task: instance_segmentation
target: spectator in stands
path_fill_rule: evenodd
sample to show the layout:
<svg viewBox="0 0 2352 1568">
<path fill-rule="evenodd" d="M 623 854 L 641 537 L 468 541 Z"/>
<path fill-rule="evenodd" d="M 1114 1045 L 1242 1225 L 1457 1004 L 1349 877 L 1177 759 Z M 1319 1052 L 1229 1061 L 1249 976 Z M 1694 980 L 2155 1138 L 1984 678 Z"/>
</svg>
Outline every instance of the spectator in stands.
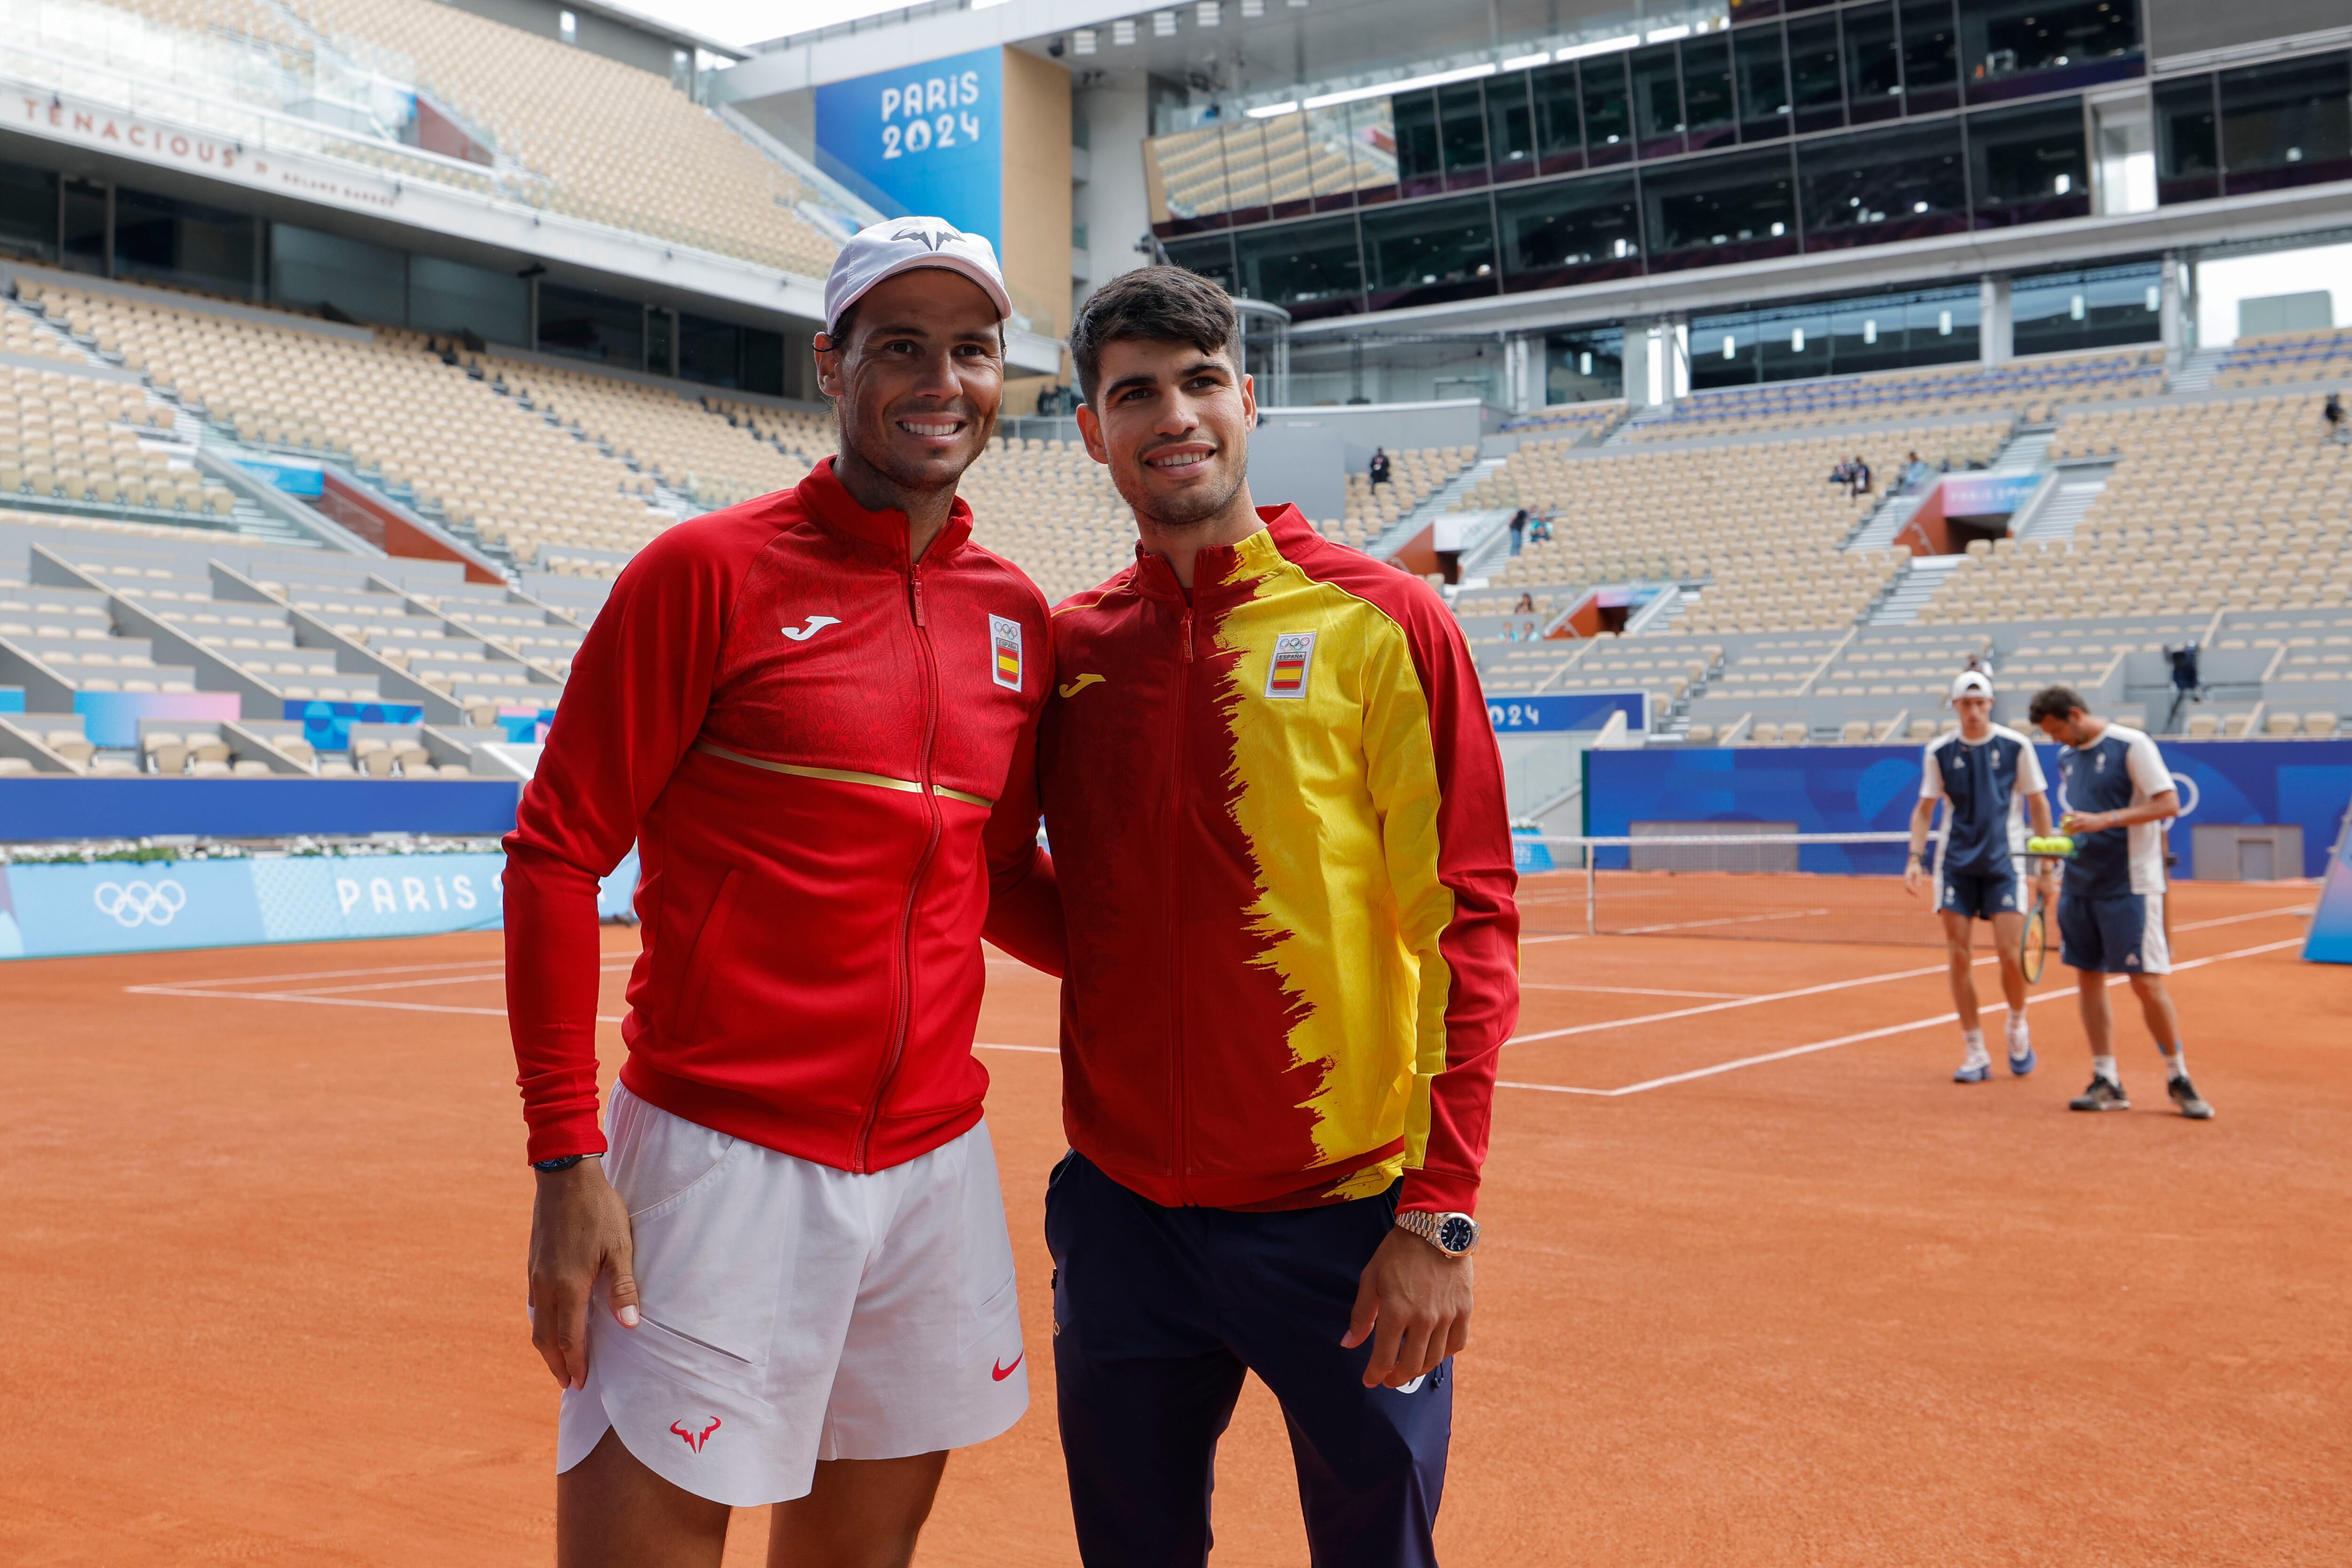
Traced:
<svg viewBox="0 0 2352 1568">
<path fill-rule="evenodd" d="M 1534 621 L 1528 621 L 1523 625 L 1521 640 L 1528 641 L 1538 640 L 1537 628 Z"/>
<path fill-rule="evenodd" d="M 1852 462 L 1841 459 L 1833 468 L 1829 476 L 1829 483 L 1845 489 L 1851 499 L 1853 476 Z"/>
<path fill-rule="evenodd" d="M 1521 553 L 1529 517 L 1528 508 L 1520 507 L 1514 513 L 1507 526 L 1510 533 L 1509 554 L 1515 558 Z"/>
<path fill-rule="evenodd" d="M 2328 426 L 2330 441 L 2343 443 L 2352 432 L 2348 432 L 2340 392 L 2331 391 L 2327 394 L 2323 408 L 2323 417 Z"/>
<path fill-rule="evenodd" d="M 1857 454 L 1852 461 L 1853 499 L 1858 500 L 1872 493 L 1873 471 L 1864 458 Z"/>
<path fill-rule="evenodd" d="M 1550 521 L 1545 517 L 1538 513 L 1531 518 L 1528 537 L 1529 542 L 1549 542 L 1554 536 Z"/>
<path fill-rule="evenodd" d="M 2210 1120 L 2214 1111 L 2189 1079 L 2179 1016 L 2165 979 L 2169 971 L 2163 822 L 2179 815 L 2179 793 L 2154 740 L 2144 732 L 2097 718 L 2070 687 L 2053 685 L 2035 694 L 2028 710 L 2031 721 L 2060 747 L 2060 785 L 2067 808 L 2059 830 L 2073 838 L 2056 911 L 2063 962 L 2077 972 L 2078 1006 L 2093 1058 L 2094 1079 L 2069 1109 L 2090 1112 L 2129 1109 L 2113 1055 L 2109 977 L 2126 977 L 2168 1068 L 2168 1093 L 2188 1119 Z"/>
<path fill-rule="evenodd" d="M 1915 449 L 1909 453 L 1899 493 L 1911 494 L 1924 489 L 1935 479 L 1934 471 Z"/>
<path fill-rule="evenodd" d="M 1510 613 L 1514 615 L 1533 615 L 1538 612 L 1531 591 L 1523 591 L 1518 599 L 1514 605 Z"/>
<path fill-rule="evenodd" d="M 1377 447 L 1368 465 L 1370 487 L 1376 487 L 1391 482 L 1391 464 L 1383 448 Z"/>
<path fill-rule="evenodd" d="M 955 491 L 997 425 L 1008 299 L 990 243 L 930 217 L 872 225 L 838 252 L 815 344 L 820 388 L 835 401 L 841 449 L 794 489 L 677 523 L 628 563 L 588 636 L 506 849 L 507 1000 L 537 1181 L 528 1274 L 534 1343 L 562 1386 L 555 1532 L 566 1564 L 719 1563 L 733 1504 L 774 1503 L 776 1562 L 907 1563 L 951 1448 L 1009 1428 L 1028 1403 L 1010 1247 L 971 1048 L 991 881 L 1018 882 L 1035 856 L 1034 731 L 1050 682 L 1047 605 L 1019 569 L 970 542 L 971 513 Z M 644 951 L 605 1132 L 598 1129 L 598 885 L 635 843 L 645 858 Z"/>
<path fill-rule="evenodd" d="M 1141 548 L 1118 576 L 1066 602 L 1053 626 L 1061 685 L 1041 731 L 1038 768 L 1057 889 L 1034 877 L 998 896 L 1004 920 L 1062 934 L 1064 1107 L 1072 1146 L 1045 1193 L 1047 1245 L 1057 1269 L 1052 1352 L 1078 1551 L 1090 1565 L 1200 1563 L 1208 1555 L 1214 1450 L 1251 1370 L 1284 1405 L 1313 1562 L 1368 1568 L 1430 1564 L 1455 1390 L 1448 1360 L 1467 1340 L 1477 1189 L 1497 1055 L 1517 1013 L 1514 879 L 1501 766 L 1466 643 L 1438 594 L 1318 540 L 1294 506 L 1255 506 L 1245 477 L 1252 385 L 1235 360 L 1240 323 L 1224 291 L 1194 273 L 1159 266 L 1124 274 L 1091 295 L 1069 331 L 1087 447 L 1135 512 Z"/>
</svg>

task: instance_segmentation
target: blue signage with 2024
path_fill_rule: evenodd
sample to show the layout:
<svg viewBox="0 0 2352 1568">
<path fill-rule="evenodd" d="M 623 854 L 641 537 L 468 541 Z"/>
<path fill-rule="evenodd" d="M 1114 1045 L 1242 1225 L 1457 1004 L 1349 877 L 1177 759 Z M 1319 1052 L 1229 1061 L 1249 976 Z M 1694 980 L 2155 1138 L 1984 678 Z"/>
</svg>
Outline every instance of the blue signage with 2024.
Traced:
<svg viewBox="0 0 2352 1568">
<path fill-rule="evenodd" d="M 920 215 L 940 216 L 966 232 L 984 236 L 1002 253 L 1003 62 L 1000 50 L 989 48 L 817 88 L 815 94 L 816 137 L 820 167 L 889 216 Z"/>
</svg>

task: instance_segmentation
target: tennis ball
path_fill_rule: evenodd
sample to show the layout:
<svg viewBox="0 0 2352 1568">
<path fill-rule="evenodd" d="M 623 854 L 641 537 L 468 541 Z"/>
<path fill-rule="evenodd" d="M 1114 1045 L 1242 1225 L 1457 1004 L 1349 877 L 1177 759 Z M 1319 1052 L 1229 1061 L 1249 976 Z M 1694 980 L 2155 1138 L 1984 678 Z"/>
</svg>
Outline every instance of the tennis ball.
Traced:
<svg viewBox="0 0 2352 1568">
<path fill-rule="evenodd" d="M 2071 856 L 2074 851 L 2074 841 L 2070 836 L 2034 837 L 2028 841 L 2028 853 L 2045 856 L 2061 857 Z"/>
</svg>

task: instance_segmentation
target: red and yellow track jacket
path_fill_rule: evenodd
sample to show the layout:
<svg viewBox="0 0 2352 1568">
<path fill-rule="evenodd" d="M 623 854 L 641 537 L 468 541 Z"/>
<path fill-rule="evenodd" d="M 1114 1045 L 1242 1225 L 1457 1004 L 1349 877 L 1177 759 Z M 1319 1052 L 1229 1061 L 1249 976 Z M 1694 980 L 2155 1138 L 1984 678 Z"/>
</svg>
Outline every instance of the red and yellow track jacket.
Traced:
<svg viewBox="0 0 2352 1568">
<path fill-rule="evenodd" d="M 597 1110 L 598 879 L 639 845 L 642 950 L 628 982 L 622 1079 L 636 1095 L 677 1115 L 768 1147 L 851 1172 L 887 1168 L 944 1143 L 978 1122 L 988 1076 L 971 1053 L 984 974 L 980 936 L 994 883 L 1016 884 L 1035 856 L 1034 738 L 1051 669 L 1045 599 L 1018 568 L 970 542 L 971 514 L 961 500 L 919 563 L 908 560 L 906 515 L 863 509 L 824 462 L 796 488 L 677 525 L 629 563 L 583 644 L 535 777 L 523 793 L 504 882 L 509 1018 L 533 1159 L 603 1151 Z"/>
<path fill-rule="evenodd" d="M 1057 688 L 1040 731 L 1039 784 L 1067 933 L 1062 1016 L 1066 1127 L 1072 1144 L 1117 1180 L 1156 1203 L 1233 1208 L 1300 1207 L 1381 1193 L 1403 1173 L 1405 1207 L 1474 1210 L 1498 1051 L 1517 1016 L 1515 879 L 1499 757 L 1469 651 L 1441 599 L 1418 579 L 1318 536 L 1294 508 L 1261 509 L 1267 529 L 1198 557 L 1190 601 L 1164 560 L 1148 553 L 1101 588 L 1073 596 L 1054 614 Z"/>
</svg>

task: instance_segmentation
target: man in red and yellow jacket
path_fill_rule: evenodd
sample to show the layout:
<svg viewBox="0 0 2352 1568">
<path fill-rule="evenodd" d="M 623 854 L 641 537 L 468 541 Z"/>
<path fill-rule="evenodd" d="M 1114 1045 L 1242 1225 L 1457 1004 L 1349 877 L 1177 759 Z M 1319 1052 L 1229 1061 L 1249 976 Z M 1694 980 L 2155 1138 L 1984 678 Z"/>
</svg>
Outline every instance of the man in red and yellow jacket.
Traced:
<svg viewBox="0 0 2352 1568">
<path fill-rule="evenodd" d="M 1517 1018 L 1515 883 L 1499 760 L 1467 646 L 1440 597 L 1417 579 L 1317 535 L 1294 507 L 1254 508 L 1244 475 L 1255 397 L 1236 361 L 1234 307 L 1214 283 L 1173 268 L 1128 273 L 1090 297 L 1072 331 L 1087 443 L 1136 510 L 1142 544 L 1134 565 L 1054 612 L 1057 688 L 1040 732 L 1039 781 L 1063 924 L 1055 931 L 1042 874 L 999 894 L 989 932 L 1013 951 L 1061 972 L 1066 1157 L 1048 1189 L 1059 1413 L 1083 1558 L 1098 1568 L 1204 1562 L 1213 1448 L 1248 1369 L 1276 1393 L 1288 1416 L 1314 1560 L 1365 1568 L 1428 1563 L 1452 1415 L 1451 1357 L 1467 1335 L 1477 1193 L 1497 1053 Z"/>
</svg>

